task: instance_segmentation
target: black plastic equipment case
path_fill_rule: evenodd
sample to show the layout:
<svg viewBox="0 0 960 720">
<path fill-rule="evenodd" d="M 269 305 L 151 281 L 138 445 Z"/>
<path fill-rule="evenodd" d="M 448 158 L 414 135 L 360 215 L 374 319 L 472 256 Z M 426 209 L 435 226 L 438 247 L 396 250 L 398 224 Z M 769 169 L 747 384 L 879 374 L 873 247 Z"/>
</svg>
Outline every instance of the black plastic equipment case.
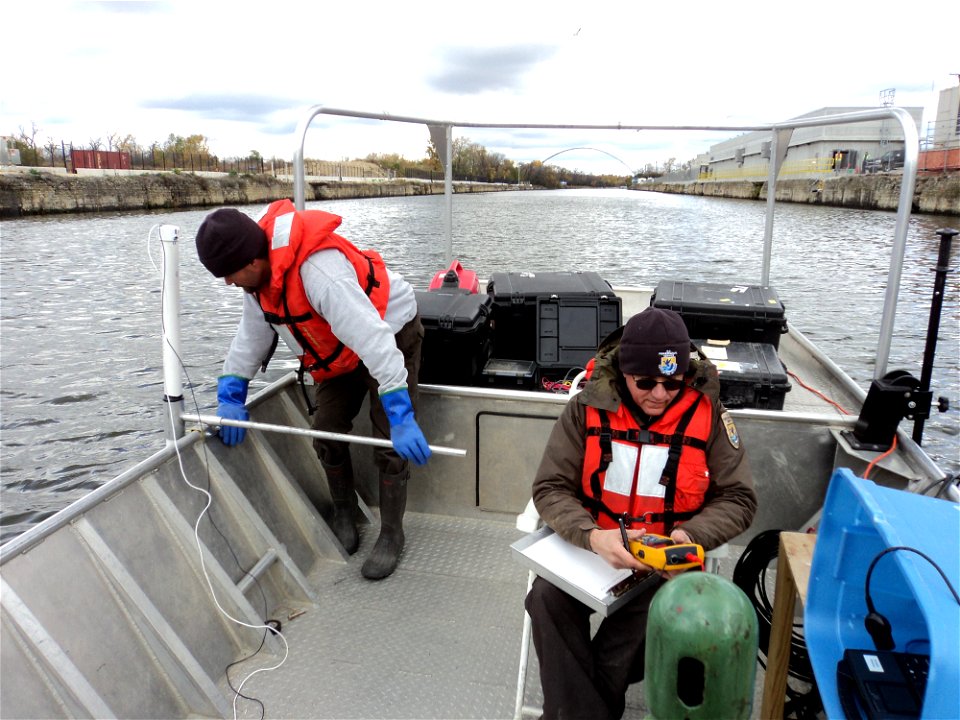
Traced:
<svg viewBox="0 0 960 720">
<path fill-rule="evenodd" d="M 622 324 L 621 299 L 617 297 L 609 283 L 594 272 L 491 273 L 487 288 L 493 299 L 493 354 L 495 358 L 536 361 L 541 376 L 556 377 L 562 376 L 572 369 L 584 366 L 595 354 L 600 341 Z"/>
<path fill-rule="evenodd" d="M 728 409 L 748 408 L 778 410 L 783 409 L 786 394 L 790 389 L 788 375 L 773 346 L 767 343 L 748 343 L 732 342 L 722 345 L 717 345 L 696 339 L 692 341 L 718 368 L 721 387 L 720 399 Z"/>
<path fill-rule="evenodd" d="M 494 358 L 489 358 L 481 371 L 482 378 L 487 384 L 499 387 L 513 389 L 522 389 L 526 390 L 535 388 L 538 381 L 538 371 L 536 363 L 531 360 L 510 360 Z"/>
<path fill-rule="evenodd" d="M 490 353 L 489 326 L 493 299 L 487 294 L 453 290 L 416 291 L 416 298 L 425 334 L 422 345 L 419 378 L 420 383 L 467 385 L 475 384 Z"/>
<path fill-rule="evenodd" d="M 760 286 L 673 281 L 660 281 L 650 302 L 653 306 L 678 312 L 683 318 L 691 337 L 772 344 L 775 349 L 779 347 L 780 336 L 788 330 L 783 306 L 773 288 Z"/>
</svg>

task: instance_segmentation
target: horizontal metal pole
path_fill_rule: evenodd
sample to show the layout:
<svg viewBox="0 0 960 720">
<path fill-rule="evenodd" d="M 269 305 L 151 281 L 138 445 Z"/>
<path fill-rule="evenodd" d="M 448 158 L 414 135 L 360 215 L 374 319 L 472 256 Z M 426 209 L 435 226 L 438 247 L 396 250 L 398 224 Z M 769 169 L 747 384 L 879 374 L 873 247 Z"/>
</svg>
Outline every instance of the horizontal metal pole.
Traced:
<svg viewBox="0 0 960 720">
<path fill-rule="evenodd" d="M 741 132 L 770 130 L 771 124 L 751 125 L 642 125 L 617 123 L 597 124 L 555 124 L 533 123 L 498 123 L 439 120 L 417 117 L 360 111 L 316 105 L 308 109 L 309 116 L 299 124 L 301 129 L 297 136 L 302 137 L 312 119 L 318 114 L 406 123 L 467 128 L 570 130 L 625 130 L 629 131 L 652 130 L 692 130 Z"/>
<path fill-rule="evenodd" d="M 255 582 L 259 581 L 260 578 L 272 564 L 278 560 L 278 555 L 275 549 L 269 548 L 262 558 L 250 569 L 243 575 L 237 584 L 237 587 L 241 593 L 245 595 L 247 591 Z"/>
<path fill-rule="evenodd" d="M 393 446 L 390 440 L 370 437 L 321 431 L 282 425 L 228 419 L 213 415 L 201 415 L 184 413 L 180 415 L 183 421 L 198 422 L 206 425 L 219 426 L 227 426 L 304 436 L 323 439 L 392 448 Z M 461 457 L 466 457 L 466 450 L 441 446 L 428 445 L 430 449 L 434 454 Z"/>
</svg>

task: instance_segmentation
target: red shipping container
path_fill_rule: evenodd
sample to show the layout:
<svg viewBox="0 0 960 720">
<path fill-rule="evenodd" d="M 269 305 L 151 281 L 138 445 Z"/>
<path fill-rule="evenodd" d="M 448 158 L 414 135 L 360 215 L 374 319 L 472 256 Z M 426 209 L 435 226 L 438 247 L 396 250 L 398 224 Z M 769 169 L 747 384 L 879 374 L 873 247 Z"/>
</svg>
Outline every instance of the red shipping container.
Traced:
<svg viewBox="0 0 960 720">
<path fill-rule="evenodd" d="M 74 172 L 78 169 L 100 169 L 129 170 L 131 166 L 129 153 L 118 151 L 71 150 L 71 156 Z"/>
</svg>

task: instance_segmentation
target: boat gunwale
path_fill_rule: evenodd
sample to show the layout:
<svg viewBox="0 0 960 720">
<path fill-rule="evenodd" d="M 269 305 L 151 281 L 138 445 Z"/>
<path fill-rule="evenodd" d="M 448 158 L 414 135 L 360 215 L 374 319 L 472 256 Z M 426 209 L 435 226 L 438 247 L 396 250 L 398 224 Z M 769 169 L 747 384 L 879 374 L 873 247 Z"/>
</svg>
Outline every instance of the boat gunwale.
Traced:
<svg viewBox="0 0 960 720">
<path fill-rule="evenodd" d="M 15 556 L 25 553 L 62 527 L 70 524 L 106 499 L 160 467 L 214 431 L 208 430 L 201 434 L 196 427 L 192 429 L 174 443 L 167 441 L 166 445 L 144 460 L 0 546 L 0 567 Z M 569 395 L 560 393 L 548 393 L 535 390 L 519 390 L 470 386 L 419 384 L 420 392 L 427 395 L 451 397 L 459 396 L 477 399 L 519 401 L 530 403 L 562 405 L 569 401 Z M 742 408 L 728 410 L 733 417 L 777 423 L 794 423 L 839 430 L 853 428 L 858 418 L 852 415 L 846 416 L 836 414 Z M 836 380 L 854 390 L 862 398 L 866 394 L 844 371 L 826 357 L 794 327 L 787 332 L 796 338 L 804 348 L 836 374 Z M 291 371 L 271 382 L 251 397 L 247 406 L 254 408 L 298 383 L 296 372 Z M 897 429 L 901 450 L 918 462 L 934 477 L 946 475 L 913 442 L 904 430 Z"/>
<path fill-rule="evenodd" d="M 210 430 L 202 431 L 198 427 L 192 427 L 174 442 L 168 439 L 164 446 L 140 462 L 51 515 L 0 546 L 0 566 L 17 556 L 26 552 L 63 527 L 72 523 L 89 511 L 133 483 L 158 470 L 165 464 L 208 436 L 216 433 Z M 268 384 L 248 400 L 247 407 L 255 407 L 281 392 L 296 381 L 296 372 L 291 372 Z"/>
</svg>

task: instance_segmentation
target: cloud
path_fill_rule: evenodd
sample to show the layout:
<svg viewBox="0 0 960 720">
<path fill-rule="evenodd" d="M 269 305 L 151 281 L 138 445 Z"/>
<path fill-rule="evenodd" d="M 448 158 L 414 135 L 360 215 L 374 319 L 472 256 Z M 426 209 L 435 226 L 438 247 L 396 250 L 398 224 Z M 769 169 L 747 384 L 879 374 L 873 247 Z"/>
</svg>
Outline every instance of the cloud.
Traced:
<svg viewBox="0 0 960 720">
<path fill-rule="evenodd" d="M 142 145 L 166 136 L 202 134 L 219 155 L 240 154 L 255 148 L 265 156 L 290 157 L 297 142 L 293 130 L 312 104 L 442 120 L 507 123 L 753 125 L 779 121 L 827 106 L 878 106 L 882 89 L 896 88 L 896 106 L 923 106 L 932 121 L 940 89 L 957 85 L 956 51 L 950 43 L 930 41 L 929 33 L 904 31 L 882 49 L 864 56 L 865 41 L 881 36 L 873 0 L 821 1 L 783 20 L 771 14 L 765 0 L 743 0 L 735 10 L 707 0 L 688 0 L 686 4 L 492 1 L 454 18 L 447 0 L 415 0 L 411 3 L 312 3 L 272 0 L 268 8 L 243 0 L 228 5 L 188 0 L 98 2 L 70 0 L 34 0 L 5 6 L 5 27 L 33 27 L 39 18 L 56 18 L 39 43 L 35 33 L 8 33 L 0 47 L 0 63 L 10 67 L 30 66 L 29 72 L 8 72 L 0 98 L 0 134 L 13 134 L 36 123 L 43 137 L 79 144 L 112 132 L 134 135 Z M 593 147 L 592 158 L 618 168 L 607 152 L 634 166 L 674 157 L 687 160 L 730 134 L 693 132 L 665 135 L 650 131 L 534 133 L 497 131 L 466 127 L 455 133 L 515 160 L 530 162 L 572 147 Z M 323 159 L 397 153 L 412 159 L 422 157 L 429 138 L 426 128 L 319 116 L 312 121 L 306 155 Z M 956 0 L 934 0 L 923 9 L 942 28 L 958 26 L 960 14 Z M 587 166 L 588 159 L 567 151 L 550 162 Z"/>
<path fill-rule="evenodd" d="M 228 94 L 193 94 L 175 98 L 163 98 L 142 100 L 140 104 L 144 109 L 182 111 L 199 115 L 203 119 L 267 123 L 275 112 L 287 110 L 298 103 L 288 98 L 260 95 Z"/>
<path fill-rule="evenodd" d="M 104 12 L 109 14 L 128 15 L 135 15 L 140 16 L 151 13 L 170 13 L 174 9 L 170 2 L 163 0 L 91 0 L 84 2 L 80 2 L 77 6 L 87 9 Z"/>
<path fill-rule="evenodd" d="M 551 58 L 557 51 L 557 47 L 542 45 L 518 45 L 507 47 L 469 48 L 451 47 L 439 49 L 440 71 L 427 77 L 427 86 L 441 92 L 462 95 L 471 95 L 489 91 L 519 90 L 522 86 L 524 77 L 532 69 Z"/>
</svg>

